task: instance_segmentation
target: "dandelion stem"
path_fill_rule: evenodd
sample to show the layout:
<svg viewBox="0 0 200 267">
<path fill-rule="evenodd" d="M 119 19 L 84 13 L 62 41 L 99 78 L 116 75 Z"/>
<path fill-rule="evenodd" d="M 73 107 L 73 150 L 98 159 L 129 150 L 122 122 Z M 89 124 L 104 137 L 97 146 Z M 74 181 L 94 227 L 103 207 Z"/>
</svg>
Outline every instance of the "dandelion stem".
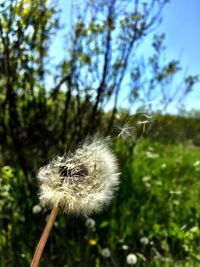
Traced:
<svg viewBox="0 0 200 267">
<path fill-rule="evenodd" d="M 54 223 L 58 212 L 58 208 L 53 208 L 51 212 L 46 225 L 43 232 L 37 247 L 31 264 L 31 267 L 37 267 L 38 265 L 43 251 L 48 238 L 51 231 L 52 227 Z"/>
</svg>

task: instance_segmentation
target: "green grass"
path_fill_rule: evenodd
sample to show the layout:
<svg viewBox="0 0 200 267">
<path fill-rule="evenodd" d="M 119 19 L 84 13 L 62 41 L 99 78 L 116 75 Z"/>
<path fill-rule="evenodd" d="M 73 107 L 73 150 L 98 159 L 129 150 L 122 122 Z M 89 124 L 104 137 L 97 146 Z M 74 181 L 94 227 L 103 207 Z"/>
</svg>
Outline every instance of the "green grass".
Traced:
<svg viewBox="0 0 200 267">
<path fill-rule="evenodd" d="M 121 214 L 120 218 L 122 227 L 123 237 L 132 249 L 132 250 L 141 252 L 150 261 L 154 261 L 153 265 L 142 263 L 146 266 L 155 266 L 155 257 L 157 262 L 161 262 L 161 266 L 165 266 L 163 262 L 168 266 L 174 266 L 177 261 L 177 266 L 187 266 L 187 261 L 190 266 L 200 266 L 200 259 L 199 255 L 200 247 L 199 241 L 200 235 L 200 162 L 200 152 L 199 148 L 189 145 L 166 145 L 154 142 L 145 141 L 140 143 L 136 148 L 133 159 L 128 163 L 123 172 L 121 189 L 119 194 L 121 201 L 120 206 Z M 142 236 L 148 237 L 152 241 L 152 245 L 142 246 L 139 241 Z M 182 262 L 182 265 L 178 265 L 178 262 Z"/>
</svg>

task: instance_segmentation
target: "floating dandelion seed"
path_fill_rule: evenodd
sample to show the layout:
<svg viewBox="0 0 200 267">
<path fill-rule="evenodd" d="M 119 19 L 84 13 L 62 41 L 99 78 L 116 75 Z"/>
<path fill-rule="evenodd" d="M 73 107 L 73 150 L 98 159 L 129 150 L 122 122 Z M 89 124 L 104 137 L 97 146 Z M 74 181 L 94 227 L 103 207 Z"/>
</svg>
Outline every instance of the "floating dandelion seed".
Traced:
<svg viewBox="0 0 200 267">
<path fill-rule="evenodd" d="M 150 121 L 149 120 L 145 120 L 143 121 L 139 121 L 138 120 L 137 125 L 141 125 L 143 128 L 142 127 L 143 135 L 145 133 L 146 129 L 146 125 L 150 123 Z"/>
<path fill-rule="evenodd" d="M 118 133 L 117 137 L 124 139 L 125 139 L 131 136 L 133 131 L 133 127 L 128 124 L 127 122 L 126 125 L 125 123 L 122 127 L 122 125 L 118 125 L 116 126 Z"/>
<path fill-rule="evenodd" d="M 66 213 L 82 214 L 87 216 L 91 213 L 101 211 L 104 206 L 109 204 L 112 199 L 114 193 L 118 187 L 119 183 L 119 175 L 117 162 L 116 158 L 110 150 L 105 142 L 101 140 L 95 140 L 92 142 L 86 142 L 72 154 L 61 157 L 57 157 L 48 164 L 40 169 L 38 173 L 38 177 L 40 184 L 39 198 L 42 206 L 53 208 L 38 246 L 31 266 L 34 267 L 38 266 L 41 255 L 54 222 L 59 208 L 61 209 Z"/>
</svg>

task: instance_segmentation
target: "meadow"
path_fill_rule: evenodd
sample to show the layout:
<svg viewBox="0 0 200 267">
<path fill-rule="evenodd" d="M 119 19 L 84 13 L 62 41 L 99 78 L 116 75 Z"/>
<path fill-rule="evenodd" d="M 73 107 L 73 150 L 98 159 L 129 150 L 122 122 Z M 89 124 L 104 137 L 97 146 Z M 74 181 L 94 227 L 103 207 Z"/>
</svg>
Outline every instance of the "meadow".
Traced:
<svg viewBox="0 0 200 267">
<path fill-rule="evenodd" d="M 199 255 L 200 247 L 200 204 L 199 200 L 200 194 L 200 148 L 190 144 L 167 144 L 146 139 L 137 144 L 132 154 L 124 160 L 124 156 L 127 152 L 126 147 L 122 141 L 116 141 L 113 147 L 121 162 L 121 183 L 120 188 L 112 204 L 101 214 L 95 215 L 90 218 L 66 216 L 64 213 L 59 215 L 44 253 L 40 266 L 66 266 L 94 266 L 98 267 L 117 266 L 128 266 L 126 258 L 131 252 L 137 256 L 137 262 L 135 266 L 178 266 L 200 266 L 200 259 Z M 1 168 L 0 179 L 1 185 L 0 194 L 1 198 L 0 207 L 1 213 L 0 248 L 0 257 L 1 267 L 8 266 L 29 266 L 36 245 L 43 228 L 49 210 L 41 208 L 38 203 L 37 194 L 37 184 L 33 175 L 28 176 L 35 185 L 35 195 L 32 194 L 27 186 L 22 171 L 11 166 L 5 166 Z"/>
</svg>

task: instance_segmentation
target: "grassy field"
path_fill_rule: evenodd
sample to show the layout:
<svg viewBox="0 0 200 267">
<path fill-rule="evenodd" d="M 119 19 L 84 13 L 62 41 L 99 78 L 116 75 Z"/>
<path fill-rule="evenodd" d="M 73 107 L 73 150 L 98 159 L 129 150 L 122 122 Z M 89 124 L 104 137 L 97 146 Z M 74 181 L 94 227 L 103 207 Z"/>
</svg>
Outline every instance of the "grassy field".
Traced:
<svg viewBox="0 0 200 267">
<path fill-rule="evenodd" d="M 132 156 L 123 162 L 120 189 L 111 206 L 102 214 L 93 216 L 91 222 L 84 218 L 68 218 L 63 213 L 58 217 L 51 237 L 46 248 L 41 266 L 54 266 L 58 267 L 75 266 L 88 267 L 127 266 L 126 257 L 131 253 L 137 255 L 137 262 L 135 266 L 165 267 L 178 266 L 200 266 L 200 153 L 200 149 L 189 144 L 167 145 L 146 140 L 137 145 Z M 34 198 L 30 194 L 20 170 L 16 170 L 9 166 L 4 166 L 1 170 L 1 188 L 0 192 L 1 198 L 1 206 L 0 204 L 2 222 L 0 234 L 0 257 L 1 267 L 8 266 L 29 266 L 33 251 L 40 235 L 47 215 L 50 211 L 44 210 L 36 212 L 32 208 L 39 203 L 35 194 Z M 124 145 L 117 143 L 115 149 L 122 160 L 127 151 Z"/>
<path fill-rule="evenodd" d="M 187 144 L 169 145 L 146 141 L 141 143 L 136 147 L 134 156 L 127 164 L 123 172 L 121 188 L 118 198 L 118 202 L 120 213 L 118 224 L 122 227 L 121 232 L 126 243 L 132 252 L 138 252 L 143 255 L 146 259 L 140 259 L 137 266 L 200 266 L 200 227 L 200 152 L 199 148 Z M 141 242 L 146 237 L 149 242 Z"/>
</svg>

